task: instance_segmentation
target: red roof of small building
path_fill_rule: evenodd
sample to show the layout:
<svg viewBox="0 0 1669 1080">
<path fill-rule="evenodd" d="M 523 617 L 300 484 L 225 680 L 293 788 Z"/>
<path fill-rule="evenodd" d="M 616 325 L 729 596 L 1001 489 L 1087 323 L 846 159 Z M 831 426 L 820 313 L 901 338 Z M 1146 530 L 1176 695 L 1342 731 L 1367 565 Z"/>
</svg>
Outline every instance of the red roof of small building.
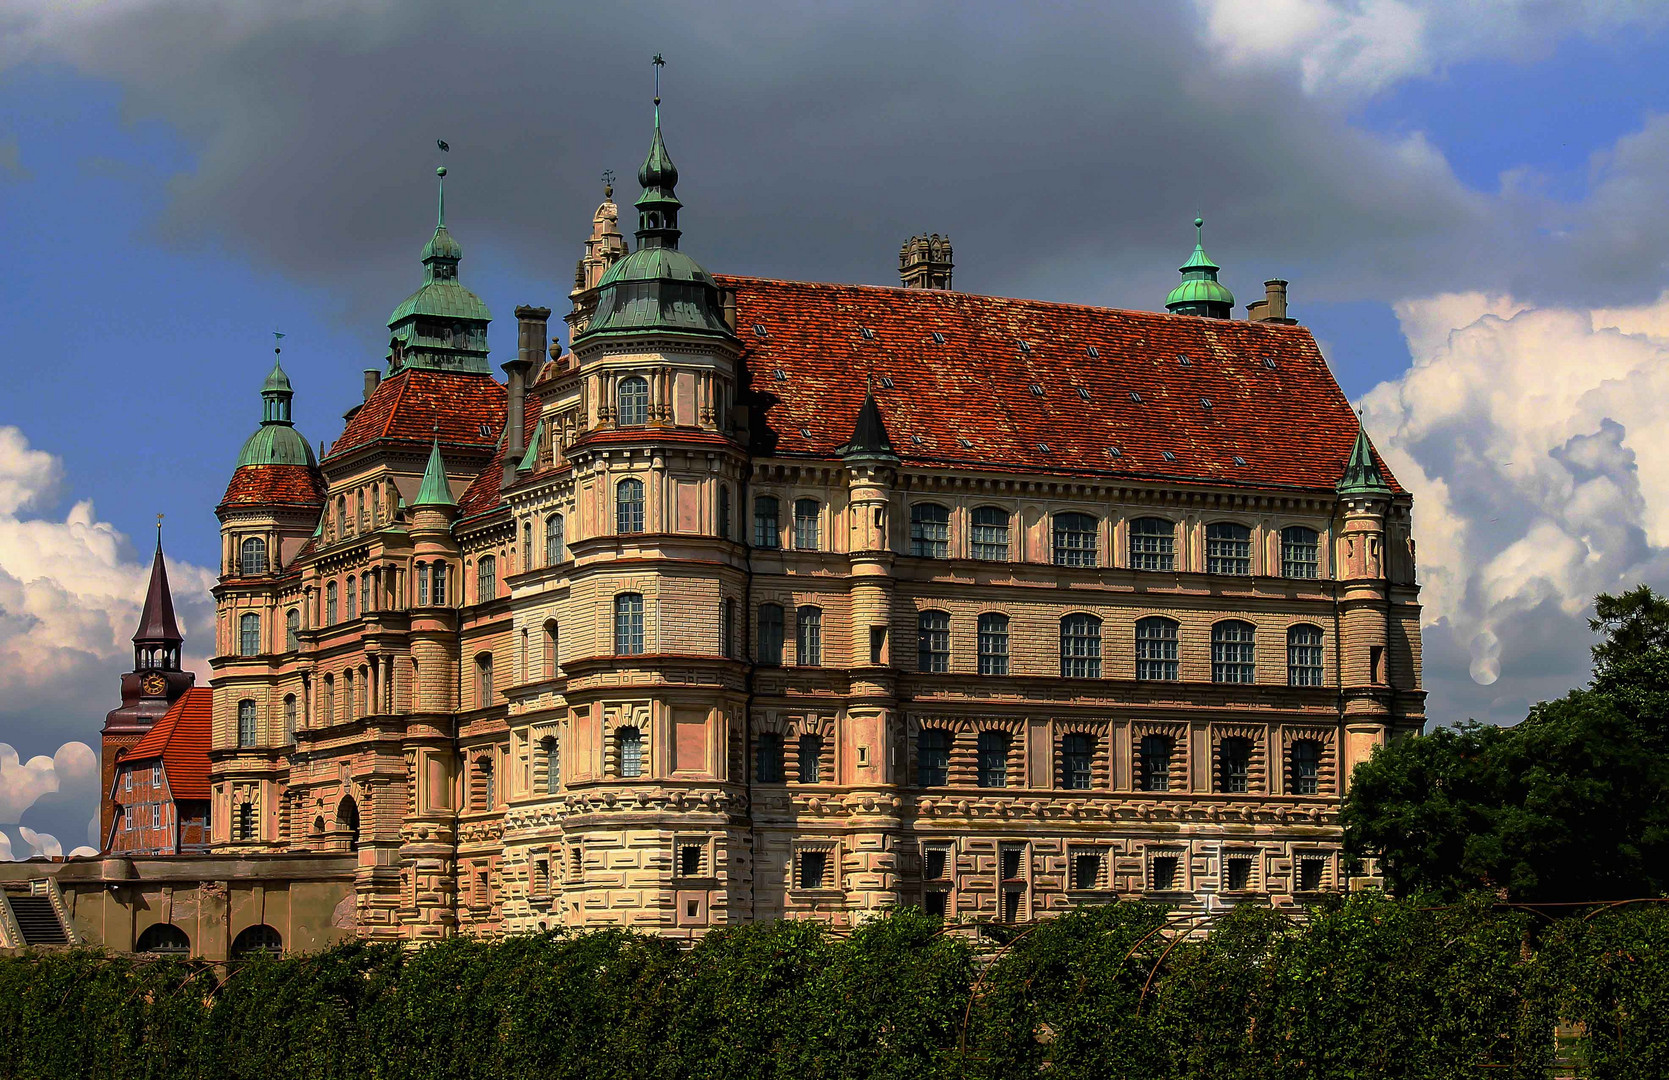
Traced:
<svg viewBox="0 0 1669 1080">
<path fill-rule="evenodd" d="M 392 439 L 427 445 L 437 434 L 442 444 L 490 451 L 498 439 L 506 408 L 506 387 L 487 375 L 450 373 L 407 368 L 383 380 L 355 413 L 326 457 L 336 457 L 372 442 Z"/>
<path fill-rule="evenodd" d="M 756 453 L 831 458 L 850 440 L 867 384 L 875 395 L 898 458 L 917 465 L 1128 477 L 1139 480 L 1261 487 L 1334 489 L 1354 444 L 1358 422 L 1307 328 L 1294 326 L 1100 308 L 942 291 L 720 277 L 737 295 L 737 330 L 746 350 L 752 391 L 765 405 L 766 431 L 755 433 Z M 1386 483 L 1401 491 L 1381 461 Z"/>
<path fill-rule="evenodd" d="M 222 506 L 247 505 L 322 506 L 326 495 L 325 485 L 316 468 L 294 464 L 240 465 L 234 472 L 222 501 Z"/>
<path fill-rule="evenodd" d="M 471 483 L 458 502 L 459 518 L 470 517 L 490 510 L 502 504 L 501 491 L 503 462 L 507 449 L 507 440 L 501 440 L 489 462 Z M 540 420 L 541 402 L 537 395 L 529 393 L 524 398 L 524 438 L 531 439 Z M 502 407 L 507 410 L 507 403 Z"/>
<path fill-rule="evenodd" d="M 210 797 L 209 778 L 209 758 L 212 691 L 204 686 L 186 690 L 143 738 L 122 756 L 121 765 L 126 766 L 161 757 L 171 793 L 175 800 L 206 800 Z"/>
</svg>

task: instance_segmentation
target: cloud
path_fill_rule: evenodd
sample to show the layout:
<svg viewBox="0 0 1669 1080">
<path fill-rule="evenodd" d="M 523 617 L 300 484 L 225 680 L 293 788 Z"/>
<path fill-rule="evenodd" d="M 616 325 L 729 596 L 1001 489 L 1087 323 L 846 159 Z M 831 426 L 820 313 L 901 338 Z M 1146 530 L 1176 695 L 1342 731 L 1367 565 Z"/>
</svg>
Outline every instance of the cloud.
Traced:
<svg viewBox="0 0 1669 1080">
<path fill-rule="evenodd" d="M 1591 636 L 1586 626 L 1593 595 L 1644 583 L 1669 586 L 1669 463 L 1659 451 L 1669 437 L 1669 296 L 1641 307 L 1598 310 L 1528 307 L 1510 298 L 1469 294 L 1402 302 L 1395 307 L 1415 363 L 1405 376 L 1374 388 L 1364 399 L 1365 422 L 1399 479 L 1413 491 L 1427 629 L 1428 680 L 1436 702 L 1491 712 L 1491 699 L 1478 691 L 1502 681 L 1533 701 L 1586 682 Z"/>
<path fill-rule="evenodd" d="M 40 834 L 81 835 L 97 790 L 97 760 L 93 749 L 104 713 L 120 703 L 117 674 L 131 666 L 131 634 L 138 621 L 151 566 L 117 529 L 98 519 L 90 500 L 76 501 L 62 519 L 28 516 L 27 508 L 48 505 L 62 477 L 61 463 L 51 454 L 31 448 L 19 428 L 0 426 L 0 738 L 0 825 L 18 824 L 27 815 Z M 206 569 L 170 560 L 168 567 L 177 611 L 196 665 L 211 646 L 213 572 Z M 27 745 L 37 751 L 25 760 L 14 747 Z M 52 757 L 38 751 L 56 747 Z"/>
</svg>

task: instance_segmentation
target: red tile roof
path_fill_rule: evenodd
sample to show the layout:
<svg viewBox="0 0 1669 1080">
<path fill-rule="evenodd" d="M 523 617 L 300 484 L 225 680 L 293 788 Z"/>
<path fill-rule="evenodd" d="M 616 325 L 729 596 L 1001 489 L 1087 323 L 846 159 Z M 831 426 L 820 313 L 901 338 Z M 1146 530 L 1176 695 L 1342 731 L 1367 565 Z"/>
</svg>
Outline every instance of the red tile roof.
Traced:
<svg viewBox="0 0 1669 1080">
<path fill-rule="evenodd" d="M 737 291 L 737 322 L 754 393 L 765 409 L 765 431 L 754 430 L 756 453 L 829 458 L 849 439 L 869 379 L 898 457 L 913 464 L 1125 477 L 1153 481 L 1332 490 L 1352 449 L 1358 422 L 1307 328 L 1089 307 L 951 292 L 720 277 L 720 285 Z"/>
<path fill-rule="evenodd" d="M 209 757 L 212 690 L 205 687 L 187 689 L 141 740 L 121 757 L 123 766 L 161 757 L 171 793 L 175 800 L 206 800 L 210 798 L 209 777 Z"/>
<path fill-rule="evenodd" d="M 502 504 L 501 491 L 503 461 L 507 448 L 505 439 L 495 448 L 492 458 L 472 482 L 459 500 L 459 517 L 464 518 L 487 512 Z M 526 394 L 524 402 L 524 432 L 527 439 L 531 438 L 540 419 L 541 403 L 538 395 Z M 503 403 L 500 410 L 507 410 L 507 403 Z"/>
<path fill-rule="evenodd" d="M 322 506 L 326 491 L 323 479 L 315 468 L 297 464 L 241 465 L 235 470 L 222 501 L 222 506 L 247 505 L 275 505 Z"/>
<path fill-rule="evenodd" d="M 490 451 L 498 439 L 506 408 L 506 387 L 489 376 L 406 369 L 384 379 L 354 415 L 326 457 L 335 457 L 376 441 L 395 440 L 427 444 L 437 432 L 443 446 L 469 447 L 482 452 Z"/>
</svg>

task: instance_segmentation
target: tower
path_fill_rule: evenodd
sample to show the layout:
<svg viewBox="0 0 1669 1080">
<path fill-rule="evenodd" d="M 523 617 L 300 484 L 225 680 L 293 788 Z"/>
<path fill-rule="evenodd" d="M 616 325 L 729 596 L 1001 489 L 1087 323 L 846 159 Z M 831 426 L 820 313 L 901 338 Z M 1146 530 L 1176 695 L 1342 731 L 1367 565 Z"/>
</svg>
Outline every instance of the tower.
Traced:
<svg viewBox="0 0 1669 1080">
<path fill-rule="evenodd" d="M 594 213 L 591 233 L 585 243 L 584 253 L 576 265 L 574 287 L 570 294 L 572 310 L 566 318 L 573 335 L 584 331 L 596 306 L 596 290 L 602 278 L 613 265 L 630 252 L 627 242 L 619 227 L 619 209 L 613 198 L 612 181 L 605 181 L 604 197 Z"/>
<path fill-rule="evenodd" d="M 1234 295 L 1216 279 L 1221 268 L 1211 260 L 1204 251 L 1202 238 L 1203 218 L 1194 219 L 1196 231 L 1196 245 L 1188 260 L 1179 268 L 1184 280 L 1167 295 L 1165 307 L 1172 313 L 1222 319 L 1232 318 Z"/>
<path fill-rule="evenodd" d="M 1389 601 L 1390 587 L 1386 546 L 1387 518 L 1392 506 L 1392 492 L 1382 474 L 1364 429 L 1359 422 L 1355 442 L 1338 485 L 1340 606 L 1339 657 L 1344 719 L 1343 776 L 1347 784 L 1353 768 L 1388 738 L 1393 712 L 1393 665 L 1390 647 L 1392 623 Z"/>
<path fill-rule="evenodd" d="M 134 668 L 121 679 L 122 705 L 108 713 L 101 734 L 101 791 L 100 830 L 101 844 L 109 835 L 114 812 L 111 799 L 111 787 L 116 775 L 117 758 L 126 750 L 137 744 L 178 698 L 195 683 L 195 674 L 181 670 L 181 646 L 184 638 L 178 629 L 163 555 L 159 520 L 156 547 L 143 609 L 134 637 Z"/>
<path fill-rule="evenodd" d="M 933 234 L 912 237 L 901 247 L 899 265 L 902 286 L 906 288 L 948 290 L 952 288 L 953 261 L 950 237 Z"/>
<path fill-rule="evenodd" d="M 462 257 L 461 245 L 452 237 L 445 223 L 444 180 L 448 172 L 443 165 L 436 170 L 439 181 L 437 224 L 421 255 L 424 274 L 422 285 L 393 311 L 389 319 L 390 343 L 388 359 L 391 373 L 406 368 L 491 375 L 487 360 L 487 328 L 492 316 L 482 300 L 459 282 L 458 267 Z"/>
</svg>

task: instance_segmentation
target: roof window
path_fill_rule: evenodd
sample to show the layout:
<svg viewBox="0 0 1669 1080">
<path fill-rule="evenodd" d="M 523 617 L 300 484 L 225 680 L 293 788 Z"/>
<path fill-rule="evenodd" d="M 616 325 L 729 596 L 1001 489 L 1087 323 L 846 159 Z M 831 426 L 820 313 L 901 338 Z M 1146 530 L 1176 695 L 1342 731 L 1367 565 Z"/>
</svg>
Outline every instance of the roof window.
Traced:
<svg viewBox="0 0 1669 1080">
<path fill-rule="evenodd" d="M 1274 355 L 1266 355 L 1262 360 L 1263 365 L 1268 369 L 1273 370 L 1277 369 L 1277 363 Z"/>
<path fill-rule="evenodd" d="M 788 377 L 786 372 L 780 368 L 774 369 L 774 376 L 777 381 L 787 381 Z"/>
<path fill-rule="evenodd" d="M 1037 443 L 1037 449 L 1044 454 L 1048 454 L 1053 453 L 1047 443 Z"/>
<path fill-rule="evenodd" d="M 1163 459 L 1168 462 L 1175 462 L 1176 460 L 1175 454 L 1168 450 L 1163 450 L 1162 455 Z"/>
<path fill-rule="evenodd" d="M 1088 391 L 1082 387 L 1075 388 L 1078 395 L 1082 400 L 1089 401 L 1091 397 Z"/>
<path fill-rule="evenodd" d="M 1018 345 L 1021 354 L 1030 355 L 1031 349 L 1029 343 L 1023 340 L 1019 340 Z"/>
<path fill-rule="evenodd" d="M 1086 347 L 1086 352 L 1090 359 L 1099 359 L 1100 355 L 1097 346 L 1091 345 Z"/>
<path fill-rule="evenodd" d="M 801 435 L 809 440 L 812 436 L 812 432 L 809 426 L 802 426 L 800 429 Z"/>
<path fill-rule="evenodd" d="M 1233 460 L 1236 466 L 1247 467 L 1248 463 L 1244 457 L 1239 455 L 1235 455 Z"/>
<path fill-rule="evenodd" d="M 912 433 L 911 438 L 912 442 L 918 445 L 925 445 L 924 439 L 918 434 Z"/>
<path fill-rule="evenodd" d="M 932 331 L 931 334 L 932 339 L 936 344 L 943 345 L 946 343 L 946 337 L 941 331 Z"/>
<path fill-rule="evenodd" d="M 490 423 L 486 422 L 481 422 L 478 427 L 479 435 L 484 438 L 488 438 L 492 436 L 492 427 Z"/>
<path fill-rule="evenodd" d="M 1209 410 L 1213 407 L 1210 399 L 1202 396 L 1199 400 L 1202 408 Z"/>
<path fill-rule="evenodd" d="M 1030 385 L 1031 394 L 1040 398 L 1045 396 L 1045 390 L 1038 384 L 1034 383 Z"/>
<path fill-rule="evenodd" d="M 973 444 L 968 439 L 958 436 L 957 441 L 961 447 L 971 449 Z"/>
<path fill-rule="evenodd" d="M 1187 355 L 1178 353 L 1176 357 L 1179 364 L 1183 366 L 1191 366 L 1191 361 Z"/>
<path fill-rule="evenodd" d="M 875 340 L 875 333 L 873 329 L 865 326 L 860 326 L 859 330 L 864 339 L 871 341 Z"/>
<path fill-rule="evenodd" d="M 1116 446 L 1108 446 L 1105 453 L 1114 458 L 1119 458 L 1122 456 L 1122 452 L 1120 448 Z"/>
<path fill-rule="evenodd" d="M 768 338 L 768 332 L 766 326 L 762 323 L 755 323 L 752 328 L 756 337 L 763 340 Z"/>
<path fill-rule="evenodd" d="M 1142 399 L 1138 391 L 1131 390 L 1128 395 L 1130 400 L 1135 403 L 1141 403 Z"/>
<path fill-rule="evenodd" d="M 894 385 L 893 380 L 888 376 L 882 375 L 879 379 L 880 385 L 885 389 L 893 389 Z"/>
</svg>

